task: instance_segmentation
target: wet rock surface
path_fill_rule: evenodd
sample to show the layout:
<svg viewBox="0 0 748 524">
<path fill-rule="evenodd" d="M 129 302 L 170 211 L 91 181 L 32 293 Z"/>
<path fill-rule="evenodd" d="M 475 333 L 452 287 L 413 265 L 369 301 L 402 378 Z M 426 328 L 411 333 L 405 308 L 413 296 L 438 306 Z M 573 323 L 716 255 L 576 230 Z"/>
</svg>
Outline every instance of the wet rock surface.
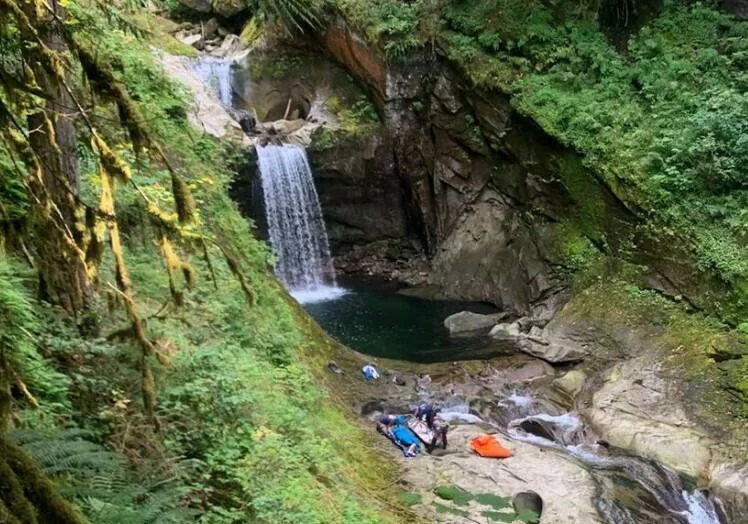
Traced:
<svg viewBox="0 0 748 524">
<path fill-rule="evenodd" d="M 748 470 L 730 459 L 718 443 L 692 422 L 678 399 L 683 398 L 673 389 L 677 387 L 656 364 L 661 355 L 643 353 L 647 344 L 629 333 L 624 347 L 580 322 L 571 322 L 567 316 L 563 325 L 556 319 L 543 328 L 526 318 L 511 324 L 521 336 L 536 338 L 558 336 L 587 345 L 585 350 L 601 360 L 561 370 L 518 351 L 517 355 L 484 360 L 425 365 L 383 360 L 375 362 L 384 377 L 373 384 L 346 384 L 346 390 L 356 409 L 370 425 L 382 413 L 404 413 L 423 399 L 437 403 L 450 421 L 449 449 L 403 462 L 402 490 L 420 492 L 423 502 L 415 508 L 433 522 L 470 522 L 454 515 L 436 514 L 433 490 L 437 485 L 453 484 L 471 492 L 488 492 L 507 497 L 526 490 L 536 490 L 546 504 L 542 522 L 603 522 L 650 523 L 718 522 L 665 517 L 675 511 L 698 518 L 716 519 L 704 495 L 685 486 L 672 471 L 663 470 L 649 459 L 666 465 L 719 498 L 728 522 L 741 524 L 746 501 Z M 470 438 L 499 430 L 499 440 L 514 453 L 512 458 L 500 461 L 484 459 L 473 454 L 467 445 Z M 402 461 L 402 453 L 385 441 L 381 450 L 393 460 Z M 479 519 L 483 506 L 468 505 L 468 519 Z M 611 500 L 628 501 L 637 511 L 611 505 Z M 563 479 L 573 479 L 574 488 L 569 490 Z M 617 482 L 634 483 L 622 491 Z M 642 491 L 644 485 L 653 492 Z"/>
</svg>

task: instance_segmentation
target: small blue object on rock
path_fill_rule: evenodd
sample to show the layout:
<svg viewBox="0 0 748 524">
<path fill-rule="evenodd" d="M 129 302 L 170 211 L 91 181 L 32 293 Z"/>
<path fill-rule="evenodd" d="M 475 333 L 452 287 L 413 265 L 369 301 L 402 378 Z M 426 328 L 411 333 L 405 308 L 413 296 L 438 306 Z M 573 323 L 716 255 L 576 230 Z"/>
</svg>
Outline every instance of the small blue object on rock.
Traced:
<svg viewBox="0 0 748 524">
<path fill-rule="evenodd" d="M 376 380 L 380 377 L 379 373 L 373 365 L 367 364 L 362 368 L 362 372 L 364 377 L 367 382 Z"/>
</svg>

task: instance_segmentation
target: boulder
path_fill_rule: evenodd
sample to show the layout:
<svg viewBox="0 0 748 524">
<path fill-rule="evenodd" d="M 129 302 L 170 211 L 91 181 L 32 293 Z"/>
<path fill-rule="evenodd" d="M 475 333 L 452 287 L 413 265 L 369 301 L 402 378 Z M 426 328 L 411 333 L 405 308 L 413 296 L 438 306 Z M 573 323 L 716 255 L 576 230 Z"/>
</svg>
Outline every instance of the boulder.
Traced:
<svg viewBox="0 0 748 524">
<path fill-rule="evenodd" d="M 512 503 L 515 513 L 520 514 L 530 512 L 534 513 L 538 517 L 530 521 L 532 523 L 538 523 L 542 515 L 543 507 L 543 500 L 535 491 L 524 491 L 516 494 L 513 498 Z"/>
<path fill-rule="evenodd" d="M 520 337 L 522 334 L 518 322 L 514 322 L 512 323 L 503 323 L 497 324 L 489 331 L 489 336 L 496 338 L 516 337 Z"/>
<path fill-rule="evenodd" d="M 649 356 L 635 358 L 616 365 L 607 373 L 603 386 L 593 395 L 591 408 L 587 411 L 587 419 L 599 435 L 614 445 L 666 464 L 677 472 L 693 479 L 703 479 L 708 473 L 715 443 L 700 430 L 688 418 L 684 407 L 676 400 L 681 397 L 676 387 L 662 379 L 659 374 L 660 364 Z"/>
<path fill-rule="evenodd" d="M 224 39 L 217 51 L 213 51 L 213 55 L 221 57 L 240 55 L 245 49 L 244 45 L 239 37 L 234 34 L 228 34 Z"/>
<path fill-rule="evenodd" d="M 728 522 L 742 522 L 745 517 L 745 508 L 748 507 L 748 467 L 744 464 L 722 463 L 716 465 L 711 472 L 711 484 L 710 488 L 714 496 L 719 498 Z"/>
<path fill-rule="evenodd" d="M 537 358 L 539 358 L 551 363 L 566 363 L 582 361 L 587 355 L 586 350 L 579 345 L 554 341 L 546 343 L 540 343 L 527 337 L 523 337 L 519 346 L 520 350 Z"/>
<path fill-rule="evenodd" d="M 518 427 L 528 434 L 536 436 L 552 442 L 556 441 L 553 430 L 550 424 L 540 419 L 536 419 L 528 418 L 519 423 Z"/>
<path fill-rule="evenodd" d="M 280 120 L 270 123 L 266 124 L 268 128 L 274 130 L 274 132 L 280 135 L 287 135 L 299 130 L 304 126 L 305 122 L 303 119 L 297 119 L 295 120 Z"/>
<path fill-rule="evenodd" d="M 589 344 L 580 342 L 561 333 L 557 333 L 551 330 L 544 330 L 532 325 L 527 321 L 521 319 L 510 324 L 506 323 L 498 324 L 489 332 L 489 336 L 499 339 L 506 338 L 512 338 L 517 340 L 517 346 L 521 351 L 551 363 L 564 363 L 581 361 L 586 357 Z"/>
<path fill-rule="evenodd" d="M 179 3 L 188 8 L 195 11 L 206 13 L 210 12 L 211 8 L 211 0 L 179 0 Z"/>
<path fill-rule="evenodd" d="M 467 311 L 463 311 L 449 316 L 444 321 L 444 325 L 451 334 L 474 332 L 483 330 L 487 330 L 493 326 L 499 321 L 507 315 L 505 313 L 491 314 L 480 314 Z"/>
<path fill-rule="evenodd" d="M 553 385 L 563 392 L 573 398 L 581 391 L 587 378 L 585 372 L 579 369 L 575 369 L 566 373 L 553 381 Z"/>
<path fill-rule="evenodd" d="M 196 34 L 190 34 L 182 36 L 178 38 L 183 44 L 189 45 L 198 49 L 202 49 L 204 45 L 204 40 L 202 36 L 198 33 Z"/>
<path fill-rule="evenodd" d="M 212 53 L 213 55 L 221 57 L 225 57 L 239 54 L 245 49 L 240 39 L 236 34 L 230 34 L 226 36 L 221 45 L 220 48 Z"/>
<path fill-rule="evenodd" d="M 201 29 L 203 36 L 207 41 L 213 38 L 217 35 L 218 27 L 218 22 L 216 18 L 212 18 L 202 24 Z"/>
</svg>

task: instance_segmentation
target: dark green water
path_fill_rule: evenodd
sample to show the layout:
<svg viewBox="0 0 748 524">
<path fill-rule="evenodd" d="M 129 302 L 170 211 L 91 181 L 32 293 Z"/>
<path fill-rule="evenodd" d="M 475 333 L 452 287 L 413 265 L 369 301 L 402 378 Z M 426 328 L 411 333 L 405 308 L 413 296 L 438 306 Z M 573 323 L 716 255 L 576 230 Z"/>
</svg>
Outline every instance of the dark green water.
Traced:
<svg viewBox="0 0 748 524">
<path fill-rule="evenodd" d="M 305 304 L 305 308 L 321 325 L 329 333 L 348 346 L 360 352 L 373 356 L 420 362 L 438 362 L 471 359 L 484 359 L 511 353 L 511 347 L 486 337 L 450 337 L 442 322 L 450 314 L 465 310 L 481 313 L 496 313 L 494 306 L 477 303 L 448 301 L 434 301 L 397 294 L 391 286 L 364 282 L 349 282 L 342 285 L 349 291 L 345 295 L 333 300 Z"/>
</svg>

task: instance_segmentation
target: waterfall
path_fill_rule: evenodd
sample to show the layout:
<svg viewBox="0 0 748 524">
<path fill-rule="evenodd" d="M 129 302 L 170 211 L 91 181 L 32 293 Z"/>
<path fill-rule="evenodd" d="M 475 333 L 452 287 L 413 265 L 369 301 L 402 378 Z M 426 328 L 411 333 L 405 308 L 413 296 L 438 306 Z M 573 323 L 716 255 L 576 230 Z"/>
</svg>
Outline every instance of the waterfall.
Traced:
<svg viewBox="0 0 748 524">
<path fill-rule="evenodd" d="M 275 273 L 289 291 L 301 302 L 329 299 L 340 295 L 342 290 L 335 286 L 335 274 L 330 253 L 327 235 L 317 194 L 305 150 L 295 145 L 272 146 L 257 146 L 257 151 L 269 237 L 277 258 Z"/>
<path fill-rule="evenodd" d="M 230 108 L 232 104 L 233 93 L 232 84 L 231 68 L 234 62 L 233 58 L 220 58 L 209 56 L 200 56 L 194 63 L 193 70 L 205 85 L 209 86 L 222 105 L 226 108 Z"/>
</svg>

